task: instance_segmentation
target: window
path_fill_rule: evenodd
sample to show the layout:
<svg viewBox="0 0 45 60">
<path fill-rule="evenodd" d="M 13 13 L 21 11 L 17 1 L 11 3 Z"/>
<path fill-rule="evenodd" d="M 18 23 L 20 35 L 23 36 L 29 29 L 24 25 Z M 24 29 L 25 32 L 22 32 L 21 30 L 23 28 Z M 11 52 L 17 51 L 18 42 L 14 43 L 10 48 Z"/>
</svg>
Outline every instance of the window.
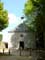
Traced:
<svg viewBox="0 0 45 60">
<path fill-rule="evenodd" d="M 23 37 L 23 34 L 21 34 L 20 37 Z"/>
<path fill-rule="evenodd" d="M 8 48 L 8 43 L 5 43 L 5 48 Z"/>
</svg>

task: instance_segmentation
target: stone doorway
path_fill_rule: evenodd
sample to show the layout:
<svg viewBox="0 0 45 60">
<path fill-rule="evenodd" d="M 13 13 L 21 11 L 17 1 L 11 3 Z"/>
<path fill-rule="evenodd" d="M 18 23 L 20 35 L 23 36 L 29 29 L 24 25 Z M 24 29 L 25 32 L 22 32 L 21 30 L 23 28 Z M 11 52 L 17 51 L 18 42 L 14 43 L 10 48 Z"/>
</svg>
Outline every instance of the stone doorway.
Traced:
<svg viewBox="0 0 45 60">
<path fill-rule="evenodd" d="M 24 41 L 20 41 L 19 44 L 19 48 L 20 46 L 23 50 L 24 48 Z"/>
</svg>

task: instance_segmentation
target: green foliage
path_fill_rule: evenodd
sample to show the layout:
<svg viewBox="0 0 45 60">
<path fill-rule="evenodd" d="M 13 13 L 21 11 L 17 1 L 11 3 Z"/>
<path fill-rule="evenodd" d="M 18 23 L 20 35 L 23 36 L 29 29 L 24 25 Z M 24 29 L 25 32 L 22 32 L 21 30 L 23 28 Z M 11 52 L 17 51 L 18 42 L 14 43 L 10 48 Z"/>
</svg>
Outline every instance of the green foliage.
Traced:
<svg viewBox="0 0 45 60">
<path fill-rule="evenodd" d="M 45 31 L 45 1 L 41 0 L 27 0 L 26 4 L 25 2 L 24 12 L 25 16 L 26 16 L 29 29 L 31 29 L 31 28 L 36 31 L 36 30 L 41 31 Z M 33 26 L 33 27 L 32 28 L 32 26 Z"/>
<path fill-rule="evenodd" d="M 25 7 L 24 11 L 25 15 L 29 15 L 29 13 L 31 13 L 34 7 L 31 0 L 28 0 L 26 3 L 24 9 Z"/>
<path fill-rule="evenodd" d="M 26 21 L 25 22 L 26 26 L 27 24 L 28 29 L 34 32 L 35 30 L 36 32 L 35 21 L 33 16 L 28 16 Z"/>
<path fill-rule="evenodd" d="M 7 27 L 8 25 L 8 14 L 7 10 L 4 10 L 3 5 L 2 1 L 1 3 L 0 1 L 0 31 Z"/>
<path fill-rule="evenodd" d="M 0 41 L 2 41 L 2 34 L 0 34 Z"/>
</svg>

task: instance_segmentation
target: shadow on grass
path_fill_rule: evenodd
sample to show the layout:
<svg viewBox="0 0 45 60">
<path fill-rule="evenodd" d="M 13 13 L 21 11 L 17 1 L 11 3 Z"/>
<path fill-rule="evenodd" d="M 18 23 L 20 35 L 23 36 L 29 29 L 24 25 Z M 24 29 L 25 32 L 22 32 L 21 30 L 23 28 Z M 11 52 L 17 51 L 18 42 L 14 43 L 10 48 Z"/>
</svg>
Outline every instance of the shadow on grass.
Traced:
<svg viewBox="0 0 45 60">
<path fill-rule="evenodd" d="M 0 52 L 0 56 L 12 56 L 12 54 L 8 54 L 4 53 L 5 54 L 1 53 Z"/>
</svg>

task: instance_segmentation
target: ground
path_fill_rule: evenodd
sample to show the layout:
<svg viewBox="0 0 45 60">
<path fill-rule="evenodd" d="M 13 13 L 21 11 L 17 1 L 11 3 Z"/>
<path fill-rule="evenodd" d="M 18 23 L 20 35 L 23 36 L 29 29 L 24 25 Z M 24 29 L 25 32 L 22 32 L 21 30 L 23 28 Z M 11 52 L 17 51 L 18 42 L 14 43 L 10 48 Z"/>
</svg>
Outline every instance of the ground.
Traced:
<svg viewBox="0 0 45 60">
<path fill-rule="evenodd" d="M 0 56 L 0 60 L 32 60 L 32 57 L 30 56 Z"/>
</svg>

